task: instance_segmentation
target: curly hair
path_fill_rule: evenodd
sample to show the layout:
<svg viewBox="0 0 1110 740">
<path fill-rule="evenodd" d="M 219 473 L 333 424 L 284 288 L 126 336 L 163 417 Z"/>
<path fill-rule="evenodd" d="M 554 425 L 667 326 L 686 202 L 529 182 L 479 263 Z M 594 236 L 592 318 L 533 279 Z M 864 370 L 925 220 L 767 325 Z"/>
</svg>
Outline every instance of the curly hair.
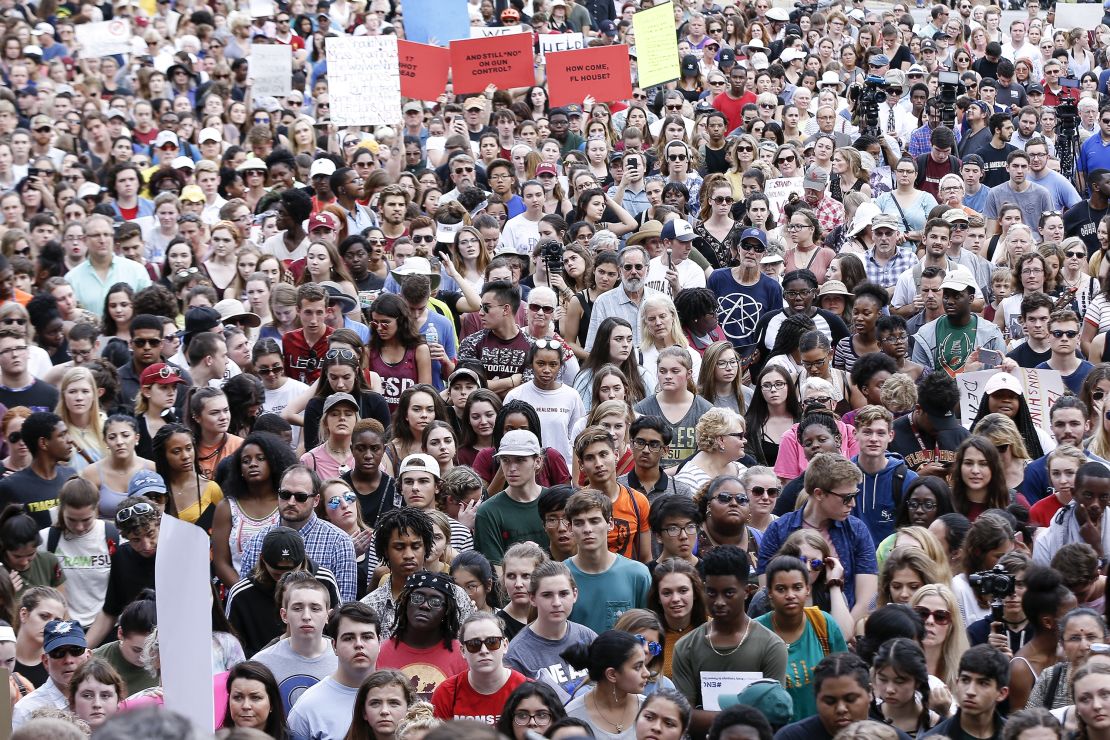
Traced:
<svg viewBox="0 0 1110 740">
<path fill-rule="evenodd" d="M 269 467 L 271 485 L 276 495 L 280 480 L 288 468 L 297 463 L 297 458 L 282 438 L 268 432 L 255 431 L 245 438 L 239 448 L 231 455 L 228 463 L 218 466 L 217 471 L 218 482 L 225 498 L 234 499 L 249 497 L 249 488 L 243 476 L 241 463 L 244 450 L 249 446 L 256 446 L 261 452 Z"/>
</svg>

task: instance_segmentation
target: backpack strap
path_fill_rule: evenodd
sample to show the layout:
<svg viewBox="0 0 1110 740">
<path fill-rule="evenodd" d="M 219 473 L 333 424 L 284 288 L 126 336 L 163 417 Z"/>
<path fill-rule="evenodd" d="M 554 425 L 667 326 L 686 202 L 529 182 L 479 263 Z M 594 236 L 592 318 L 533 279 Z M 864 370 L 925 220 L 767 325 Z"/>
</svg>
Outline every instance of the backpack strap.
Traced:
<svg viewBox="0 0 1110 740">
<path fill-rule="evenodd" d="M 900 509 L 903 491 L 908 469 L 905 463 L 901 462 L 893 472 L 892 489 L 893 506 L 896 512 Z"/>
<path fill-rule="evenodd" d="M 822 649 L 824 656 L 828 656 L 831 652 L 830 648 L 827 621 L 825 616 L 819 607 L 815 606 L 809 606 L 804 608 L 804 612 L 807 619 L 813 627 Z"/>
<path fill-rule="evenodd" d="M 57 549 L 61 536 L 61 528 L 57 526 L 51 526 L 48 531 L 47 544 L 47 551 L 51 553 L 55 553 Z"/>
<path fill-rule="evenodd" d="M 1066 664 L 1059 664 L 1051 668 L 1055 669 L 1044 694 L 1043 699 L 1043 706 L 1050 711 L 1053 707 L 1055 695 L 1060 685 Z"/>
</svg>

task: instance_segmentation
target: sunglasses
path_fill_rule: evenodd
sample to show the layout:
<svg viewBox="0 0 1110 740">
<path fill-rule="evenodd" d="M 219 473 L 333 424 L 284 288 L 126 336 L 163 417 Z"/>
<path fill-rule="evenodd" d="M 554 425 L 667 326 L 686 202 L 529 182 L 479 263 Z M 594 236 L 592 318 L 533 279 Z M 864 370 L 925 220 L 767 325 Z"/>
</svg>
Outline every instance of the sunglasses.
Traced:
<svg viewBox="0 0 1110 740">
<path fill-rule="evenodd" d="M 316 494 L 310 493 L 296 492 L 280 489 L 277 494 L 279 499 L 283 501 L 287 501 L 294 498 L 298 503 L 305 503 Z"/>
<path fill-rule="evenodd" d="M 788 156 L 781 157 L 775 161 L 779 163 L 795 162 L 796 158 L 793 154 Z"/>
<path fill-rule="evenodd" d="M 730 196 L 716 196 L 711 199 L 713 204 L 718 205 L 731 205 L 734 203 L 734 199 Z"/>
<path fill-rule="evenodd" d="M 546 314 L 553 314 L 555 309 L 554 306 L 549 306 L 529 303 L 527 308 L 533 312 L 542 312 Z"/>
<path fill-rule="evenodd" d="M 123 508 L 118 510 L 115 517 L 117 523 L 121 523 L 126 522 L 138 516 L 154 513 L 155 509 L 150 503 L 140 502 L 129 507 Z"/>
<path fill-rule="evenodd" d="M 687 160 L 687 155 L 683 154 L 668 154 L 668 160 L 672 162 L 683 161 Z"/>
<path fill-rule="evenodd" d="M 825 567 L 825 560 L 821 559 L 812 559 L 807 562 L 811 571 L 818 571 Z"/>
<path fill-rule="evenodd" d="M 750 499 L 745 494 L 738 494 L 718 493 L 712 498 L 717 502 L 724 505 L 728 505 L 734 502 L 741 506 L 746 506 L 750 503 Z"/>
<path fill-rule="evenodd" d="M 278 375 L 282 374 L 284 371 L 283 365 L 278 364 L 271 367 L 256 367 L 255 369 L 257 374 L 261 376 Z"/>
<path fill-rule="evenodd" d="M 755 241 L 741 243 L 741 249 L 747 251 L 755 253 L 765 253 L 767 248 L 762 243 Z"/>
<path fill-rule="evenodd" d="M 1073 339 L 1078 336 L 1079 332 L 1076 330 L 1051 330 L 1050 333 L 1053 337 L 1059 339 L 1065 337 L 1065 336 L 1070 339 Z"/>
<path fill-rule="evenodd" d="M 333 360 L 354 361 L 357 357 L 354 351 L 347 349 L 331 349 L 326 352 L 324 359 L 327 360 Z"/>
<path fill-rule="evenodd" d="M 53 660 L 62 660 L 68 657 L 77 658 L 82 656 L 88 651 L 87 647 L 83 647 L 76 645 L 70 645 L 57 648 L 49 652 L 49 657 Z"/>
<path fill-rule="evenodd" d="M 410 237 L 411 241 L 415 244 L 426 243 L 430 244 L 435 242 L 435 235 L 425 235 L 423 236 L 414 236 Z"/>
<path fill-rule="evenodd" d="M 656 657 L 662 654 L 663 648 L 661 644 L 655 641 L 648 641 L 643 635 L 635 635 L 636 640 L 643 646 L 646 647 L 649 653 L 652 657 Z"/>
<path fill-rule="evenodd" d="M 445 603 L 445 597 L 437 595 L 427 596 L 420 593 L 412 593 L 409 598 L 411 604 L 417 606 L 427 605 L 431 609 L 437 609 L 443 607 Z"/>
<path fill-rule="evenodd" d="M 15 445 L 21 441 L 21 434 L 19 431 L 10 433 L 7 437 L 8 444 Z"/>
<path fill-rule="evenodd" d="M 353 504 L 357 501 L 357 495 L 351 491 L 347 493 L 330 497 L 327 503 L 328 508 L 332 510 L 337 510 L 342 503 Z"/>
<path fill-rule="evenodd" d="M 159 347 L 162 342 L 162 338 L 132 338 L 132 345 L 136 348 L 150 348 Z M 166 366 L 159 371 L 159 377 L 165 378 L 176 374 Z"/>
<path fill-rule="evenodd" d="M 470 654 L 479 654 L 483 645 L 491 652 L 495 651 L 503 645 L 505 639 L 503 636 L 491 637 L 482 638 L 473 638 L 463 641 L 462 644 Z"/>
<path fill-rule="evenodd" d="M 774 487 L 766 488 L 759 486 L 751 486 L 750 491 L 751 495 L 761 497 L 765 495 L 771 498 L 775 498 L 779 496 L 782 489 L 779 487 Z"/>
<path fill-rule="evenodd" d="M 21 318 L 13 318 L 5 318 L 2 320 L 0 322 L 5 325 L 16 325 L 23 326 L 27 324 L 27 319 Z"/>
<path fill-rule="evenodd" d="M 942 609 L 934 610 L 930 610 L 921 606 L 917 606 L 913 609 L 921 618 L 923 622 L 927 622 L 930 616 L 938 626 L 945 626 L 951 623 L 952 615 L 950 611 Z"/>
<path fill-rule="evenodd" d="M 1064 254 L 1068 258 L 1082 259 L 1087 256 L 1085 252 L 1079 251 L 1075 252 L 1069 251 Z"/>
</svg>

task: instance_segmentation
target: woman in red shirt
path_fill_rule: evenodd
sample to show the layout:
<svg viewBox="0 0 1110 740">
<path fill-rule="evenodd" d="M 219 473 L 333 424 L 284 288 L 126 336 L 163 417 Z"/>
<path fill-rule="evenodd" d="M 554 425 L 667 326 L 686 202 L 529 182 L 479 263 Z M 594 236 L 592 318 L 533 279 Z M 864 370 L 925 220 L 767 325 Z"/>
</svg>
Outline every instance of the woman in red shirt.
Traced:
<svg viewBox="0 0 1110 740">
<path fill-rule="evenodd" d="M 467 719 L 495 725 L 515 688 L 528 680 L 523 674 L 503 665 L 508 643 L 498 616 L 490 612 L 476 612 L 467 619 L 458 633 L 468 669 L 439 684 L 432 695 L 435 717 L 444 720 Z"/>
</svg>

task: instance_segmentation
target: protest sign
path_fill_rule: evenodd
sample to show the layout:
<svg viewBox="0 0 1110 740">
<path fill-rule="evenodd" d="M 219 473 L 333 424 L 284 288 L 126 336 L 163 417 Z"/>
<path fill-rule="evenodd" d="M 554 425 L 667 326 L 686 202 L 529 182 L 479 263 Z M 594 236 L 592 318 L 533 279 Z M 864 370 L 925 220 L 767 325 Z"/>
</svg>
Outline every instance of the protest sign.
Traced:
<svg viewBox="0 0 1110 740">
<path fill-rule="evenodd" d="M 500 89 L 529 86 L 535 84 L 533 42 L 531 34 L 515 34 L 501 37 L 452 41 L 450 46 L 453 89 L 456 94 L 482 93 L 491 83 Z"/>
<path fill-rule="evenodd" d="M 626 46 L 619 45 L 550 53 L 547 59 L 548 88 L 552 106 L 561 106 L 573 103 L 581 103 L 587 96 L 591 96 L 600 103 L 630 98 L 632 94 L 630 63 Z"/>
<path fill-rule="evenodd" d="M 287 95 L 292 89 L 292 47 L 284 44 L 256 44 L 249 59 L 249 73 L 252 80 L 252 92 L 256 97 L 270 96 L 281 98 Z"/>
<path fill-rule="evenodd" d="M 398 48 L 396 36 L 342 36 L 329 39 L 327 54 L 329 89 L 332 102 L 331 119 L 335 126 L 396 125 L 400 116 L 401 103 L 400 76 L 397 61 Z"/>
<path fill-rule="evenodd" d="M 160 634 L 173 638 L 159 640 L 159 655 L 165 707 L 186 716 L 196 729 L 198 736 L 210 736 L 215 726 L 215 713 L 213 692 L 210 564 L 208 535 L 202 528 L 168 515 L 162 515 L 155 571 L 156 607 Z"/>
<path fill-rule="evenodd" d="M 131 52 L 131 30 L 129 22 L 123 19 L 113 19 L 115 20 L 74 25 L 77 40 L 80 46 L 81 57 L 86 59 L 97 58 L 119 54 L 127 54 Z"/>
<path fill-rule="evenodd" d="M 645 88 L 677 79 L 680 75 L 680 68 L 676 34 L 673 3 L 668 2 L 637 13 L 633 14 L 633 27 L 635 32 L 639 79 L 640 85 Z"/>
<path fill-rule="evenodd" d="M 249 0 L 249 14 L 252 19 L 273 17 L 274 13 L 274 5 L 273 0 Z"/>
<path fill-rule="evenodd" d="M 1061 374 L 1057 370 L 1018 368 L 1012 373 L 1021 383 L 1033 423 L 1050 432 L 1050 411 L 1052 406 L 1065 392 Z M 986 384 L 990 378 L 1002 370 L 993 369 L 964 373 L 960 373 L 955 376 L 960 392 L 960 403 L 961 421 L 964 427 L 969 429 L 978 412 Z"/>
<path fill-rule="evenodd" d="M 1054 28 L 1067 30 L 1075 28 L 1086 29 L 1094 29 L 1101 23 L 1104 11 L 1101 5 L 1095 4 L 1061 3 L 1056 3 Z"/>
<path fill-rule="evenodd" d="M 486 26 L 474 26 L 470 27 L 470 39 L 495 37 L 522 33 L 526 29 L 520 24 L 513 26 L 498 26 L 494 27 Z"/>
<path fill-rule="evenodd" d="M 470 24 L 467 0 L 404 0 L 404 17 L 405 36 L 409 41 L 444 46 L 454 40 L 470 38 Z"/>
<path fill-rule="evenodd" d="M 398 39 L 398 59 L 401 93 L 408 98 L 425 101 L 435 101 L 445 90 L 450 68 L 450 53 L 448 49 Z"/>
<path fill-rule="evenodd" d="M 795 177 L 791 178 L 778 178 L 769 180 L 765 183 L 764 192 L 770 202 L 770 209 L 772 214 L 780 214 L 790 194 L 795 193 L 800 196 L 804 194 L 803 177 Z"/>
<path fill-rule="evenodd" d="M 701 671 L 700 676 L 703 706 L 706 710 L 715 711 L 720 711 L 720 697 L 725 696 L 735 696 L 752 684 L 764 678 L 763 674 L 759 672 L 741 671 Z"/>
<path fill-rule="evenodd" d="M 539 35 L 539 52 L 538 59 L 541 64 L 545 64 L 548 53 L 582 49 L 586 47 L 585 40 L 582 33 L 566 33 L 562 34 L 547 34 Z"/>
</svg>

